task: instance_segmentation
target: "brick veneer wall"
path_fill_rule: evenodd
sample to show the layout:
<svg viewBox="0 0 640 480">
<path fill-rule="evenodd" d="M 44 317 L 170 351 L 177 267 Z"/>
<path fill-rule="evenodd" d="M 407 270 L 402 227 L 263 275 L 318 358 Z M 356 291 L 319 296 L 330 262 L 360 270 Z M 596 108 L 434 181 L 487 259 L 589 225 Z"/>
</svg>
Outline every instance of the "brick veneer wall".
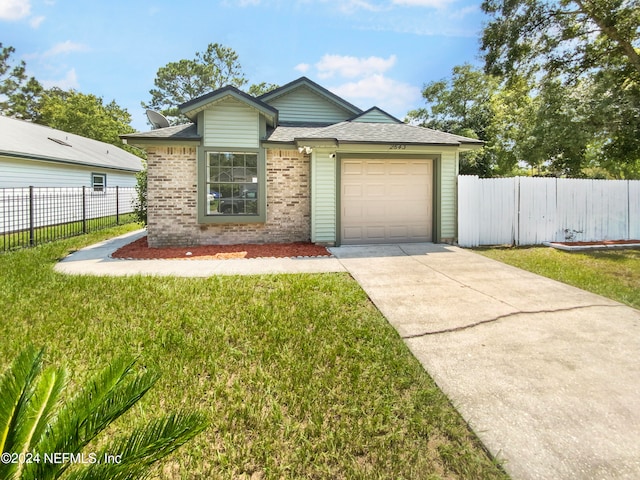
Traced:
<svg viewBox="0 0 640 480">
<path fill-rule="evenodd" d="M 194 147 L 154 147 L 148 149 L 148 240 L 150 246 L 226 244 L 245 243 L 280 243 L 310 240 L 310 206 L 309 157 L 301 154 L 296 150 L 266 150 L 267 223 L 198 224 L 196 207 L 197 191 L 197 153 Z"/>
</svg>

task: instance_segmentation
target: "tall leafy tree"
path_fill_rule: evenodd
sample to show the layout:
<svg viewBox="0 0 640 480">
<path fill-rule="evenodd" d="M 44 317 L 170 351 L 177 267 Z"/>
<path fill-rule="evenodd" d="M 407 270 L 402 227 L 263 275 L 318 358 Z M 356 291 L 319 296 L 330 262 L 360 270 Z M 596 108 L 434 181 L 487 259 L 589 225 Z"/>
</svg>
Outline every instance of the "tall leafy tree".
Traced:
<svg viewBox="0 0 640 480">
<path fill-rule="evenodd" d="M 640 0 L 484 0 L 481 9 L 491 17 L 482 35 L 482 48 L 485 53 L 487 69 L 493 73 L 508 73 L 521 68 L 537 69 L 541 68 L 548 72 L 558 71 L 570 77 L 595 68 L 601 68 L 613 59 L 625 66 L 625 76 L 638 80 L 640 76 L 640 55 L 637 50 L 640 37 Z"/>
<path fill-rule="evenodd" d="M 122 108 L 113 100 L 108 103 L 104 103 L 102 98 L 91 94 L 84 94 L 75 90 L 65 91 L 58 88 L 53 88 L 43 93 L 38 106 L 37 122 L 58 129 L 115 145 L 121 148 L 128 147 L 124 145 L 118 135 L 135 132 L 130 125 L 131 117 L 127 110 Z M 131 151 L 137 154 L 137 149 Z"/>
<path fill-rule="evenodd" d="M 278 88 L 279 88 L 279 85 L 266 82 L 262 82 L 258 84 L 252 84 L 246 92 L 255 97 L 258 97 Z"/>
<path fill-rule="evenodd" d="M 26 65 L 23 60 L 14 65 L 10 57 L 15 53 L 15 49 L 11 46 L 5 47 L 0 42 L 0 114 L 27 120 L 31 120 L 37 117 L 37 106 L 39 98 L 43 91 L 42 85 L 33 77 L 29 77 L 26 73 Z"/>
<path fill-rule="evenodd" d="M 233 85 L 241 89 L 247 82 L 238 59 L 237 53 L 232 49 L 216 43 L 208 45 L 207 49 L 203 52 L 197 52 L 194 59 L 185 59 L 175 62 L 171 62 L 158 70 L 154 82 L 155 88 L 150 89 L 151 99 L 148 103 L 142 102 L 142 107 L 159 111 L 167 117 L 172 124 L 186 123 L 188 121 L 178 110 L 178 105 L 227 85 Z"/>
<path fill-rule="evenodd" d="M 566 147 L 564 152 L 549 152 L 552 156 L 552 163 L 562 171 L 573 174 L 581 170 L 575 160 L 599 157 L 601 163 L 616 177 L 637 178 L 640 164 L 640 0 L 484 0 L 482 8 L 490 17 L 482 35 L 482 49 L 484 53 L 486 71 L 509 79 L 514 75 L 526 74 L 541 81 L 537 88 L 541 95 L 545 116 L 539 116 L 538 133 L 552 139 L 565 138 L 574 144 Z M 586 133 L 592 134 L 589 140 L 584 138 Z"/>
<path fill-rule="evenodd" d="M 497 90 L 499 85 L 498 80 L 469 65 L 454 66 L 451 78 L 428 83 L 424 88 L 422 94 L 427 104 L 426 108 L 415 110 L 408 113 L 408 119 L 425 127 L 444 131 L 473 138 L 489 141 L 488 130 L 493 120 L 494 112 L 491 99 Z M 482 176 L 490 176 L 495 166 L 490 150 L 486 146 L 483 150 L 464 153 L 461 157 L 461 174 L 476 174 Z"/>
</svg>

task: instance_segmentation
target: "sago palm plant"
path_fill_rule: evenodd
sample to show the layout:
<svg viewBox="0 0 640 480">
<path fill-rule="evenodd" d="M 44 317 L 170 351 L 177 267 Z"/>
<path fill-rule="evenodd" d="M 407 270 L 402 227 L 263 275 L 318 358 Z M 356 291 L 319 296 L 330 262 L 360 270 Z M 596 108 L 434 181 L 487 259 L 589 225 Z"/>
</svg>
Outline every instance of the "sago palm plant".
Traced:
<svg viewBox="0 0 640 480">
<path fill-rule="evenodd" d="M 88 451 L 87 446 L 108 426 L 133 406 L 158 380 L 157 374 L 146 372 L 136 374 L 133 370 L 134 362 L 119 359 L 90 379 L 76 395 L 65 401 L 62 397 L 67 377 L 64 368 L 43 367 L 43 351 L 28 346 L 17 358 L 0 379 L 0 480 L 97 479 L 138 479 L 147 477 L 150 465 L 167 455 L 204 430 L 206 423 L 203 416 L 197 413 L 182 413 L 166 415 L 127 435 L 99 442 L 101 446 L 94 451 Z"/>
</svg>

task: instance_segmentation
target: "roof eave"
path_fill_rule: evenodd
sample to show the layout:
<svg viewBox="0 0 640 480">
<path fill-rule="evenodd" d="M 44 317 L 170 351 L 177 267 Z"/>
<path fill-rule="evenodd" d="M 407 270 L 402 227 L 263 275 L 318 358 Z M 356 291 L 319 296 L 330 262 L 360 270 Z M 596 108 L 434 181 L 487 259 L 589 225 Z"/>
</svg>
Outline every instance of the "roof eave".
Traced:
<svg viewBox="0 0 640 480">
<path fill-rule="evenodd" d="M 261 95 L 258 99 L 264 102 L 268 102 L 302 86 L 305 86 L 328 99 L 345 110 L 349 111 L 356 116 L 362 114 L 363 110 L 340 97 L 329 90 L 304 76 L 276 89 Z"/>
<path fill-rule="evenodd" d="M 271 125 L 277 125 L 278 117 L 278 111 L 274 108 L 258 99 L 237 89 L 236 87 L 227 86 L 210 93 L 184 103 L 178 107 L 183 114 L 193 122 L 195 122 L 198 113 L 230 96 L 235 99 L 258 111 L 261 115 L 265 116 Z"/>
<path fill-rule="evenodd" d="M 0 151 L 0 156 L 29 160 L 44 161 L 64 164 L 78 166 L 82 166 L 94 168 L 132 172 L 136 172 L 140 171 L 139 169 L 116 166 L 109 166 L 107 165 L 89 162 L 83 162 L 75 161 L 58 157 L 51 157 L 43 155 L 28 154 L 22 152 Z"/>
<path fill-rule="evenodd" d="M 138 146 L 143 145 L 198 145 L 202 142 L 202 138 L 191 138 L 151 137 L 140 136 L 136 137 L 127 137 L 121 136 L 123 143 L 129 145 L 134 145 Z"/>
</svg>

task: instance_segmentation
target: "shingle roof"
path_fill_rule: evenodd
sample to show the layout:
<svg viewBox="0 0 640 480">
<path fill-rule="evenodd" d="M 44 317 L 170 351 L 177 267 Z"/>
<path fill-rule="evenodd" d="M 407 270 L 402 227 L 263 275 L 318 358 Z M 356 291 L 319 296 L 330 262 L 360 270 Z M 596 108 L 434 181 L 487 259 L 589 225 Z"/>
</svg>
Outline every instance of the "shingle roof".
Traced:
<svg viewBox="0 0 640 480">
<path fill-rule="evenodd" d="M 29 158 L 130 171 L 140 171 L 143 167 L 140 158 L 116 146 L 70 133 L 26 121 L 0 116 L 0 155 L 22 158 Z"/>
<path fill-rule="evenodd" d="M 144 139 L 151 139 L 160 140 L 164 139 L 171 140 L 195 140 L 199 141 L 201 137 L 197 132 L 196 124 L 190 123 L 189 124 L 185 124 L 147 131 L 123 135 L 119 136 L 124 139 L 133 139 L 137 140 Z"/>
<path fill-rule="evenodd" d="M 457 146 L 462 144 L 471 145 L 480 145 L 484 143 L 479 140 L 406 124 L 371 123 L 347 121 L 324 127 L 295 127 L 279 126 L 269 135 L 268 142 L 293 142 L 299 139 L 334 139 L 341 143 L 382 143 L 405 144 L 436 145 L 448 145 Z"/>
</svg>

